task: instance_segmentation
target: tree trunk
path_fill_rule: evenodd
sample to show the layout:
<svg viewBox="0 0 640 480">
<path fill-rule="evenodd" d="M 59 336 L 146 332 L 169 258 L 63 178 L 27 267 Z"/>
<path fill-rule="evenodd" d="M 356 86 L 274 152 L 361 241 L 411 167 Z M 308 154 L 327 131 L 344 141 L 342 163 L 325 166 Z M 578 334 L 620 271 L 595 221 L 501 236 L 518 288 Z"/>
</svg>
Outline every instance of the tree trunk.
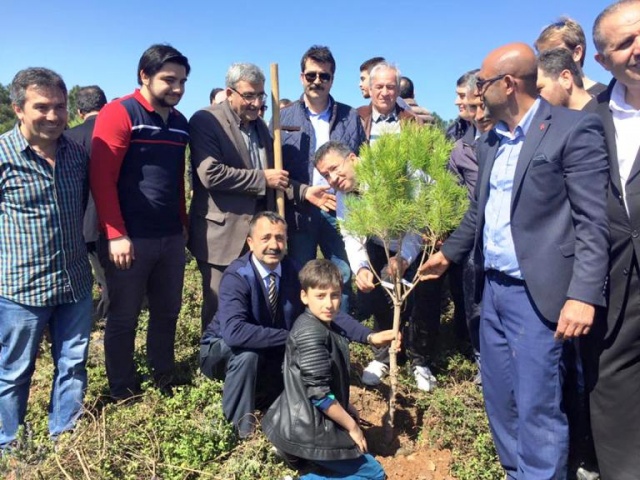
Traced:
<svg viewBox="0 0 640 480">
<path fill-rule="evenodd" d="M 398 365 L 397 361 L 398 343 L 395 339 L 391 344 L 389 353 L 390 363 L 390 371 L 389 375 L 390 381 L 389 410 L 385 427 L 385 436 L 389 442 L 393 437 L 396 402 L 398 375 Z M 397 295 L 401 287 L 400 281 L 396 281 L 396 294 L 393 300 L 394 307 L 393 326 L 393 330 L 397 339 L 400 329 L 402 305 L 401 295 Z"/>
</svg>

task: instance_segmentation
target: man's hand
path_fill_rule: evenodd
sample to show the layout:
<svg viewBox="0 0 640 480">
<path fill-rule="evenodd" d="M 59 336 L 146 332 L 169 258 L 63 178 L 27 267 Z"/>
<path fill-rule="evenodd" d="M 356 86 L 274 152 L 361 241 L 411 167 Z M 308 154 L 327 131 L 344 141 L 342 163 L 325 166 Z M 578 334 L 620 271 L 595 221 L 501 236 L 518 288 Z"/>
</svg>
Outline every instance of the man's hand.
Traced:
<svg viewBox="0 0 640 480">
<path fill-rule="evenodd" d="M 374 276 L 370 269 L 364 267 L 359 269 L 356 275 L 356 285 L 359 290 L 366 293 L 371 291 L 375 288 L 374 281 Z"/>
<path fill-rule="evenodd" d="M 381 347 L 387 345 L 396 340 L 396 349 L 400 350 L 401 346 L 402 336 L 401 332 L 398 332 L 397 339 L 394 333 L 393 329 L 389 329 L 373 333 L 370 335 L 369 340 L 370 344 L 376 347 Z"/>
<path fill-rule="evenodd" d="M 402 278 L 409 265 L 406 259 L 399 255 L 395 255 L 389 259 L 388 270 L 389 275 L 393 278 L 396 276 L 396 272 L 398 272 L 398 277 Z"/>
<path fill-rule="evenodd" d="M 451 262 L 445 257 L 443 253 L 439 251 L 429 257 L 429 259 L 418 268 L 419 280 L 429 280 L 436 279 L 446 272 Z"/>
<path fill-rule="evenodd" d="M 129 269 L 135 257 L 133 244 L 127 235 L 109 240 L 108 245 L 109 257 L 110 259 L 118 269 Z"/>
<path fill-rule="evenodd" d="M 263 171 L 268 187 L 275 189 L 285 191 L 289 184 L 289 175 L 288 171 L 279 169 L 265 169 Z"/>
<path fill-rule="evenodd" d="M 593 305 L 580 301 L 572 299 L 568 299 L 561 310 L 554 338 L 558 340 L 566 340 L 588 334 L 594 321 L 595 313 L 595 308 Z"/>
<path fill-rule="evenodd" d="M 332 211 L 336 210 L 336 196 L 326 191 L 332 187 L 324 185 L 324 186 L 319 185 L 317 186 L 312 186 L 308 187 L 305 193 L 305 200 L 326 212 Z"/>
</svg>

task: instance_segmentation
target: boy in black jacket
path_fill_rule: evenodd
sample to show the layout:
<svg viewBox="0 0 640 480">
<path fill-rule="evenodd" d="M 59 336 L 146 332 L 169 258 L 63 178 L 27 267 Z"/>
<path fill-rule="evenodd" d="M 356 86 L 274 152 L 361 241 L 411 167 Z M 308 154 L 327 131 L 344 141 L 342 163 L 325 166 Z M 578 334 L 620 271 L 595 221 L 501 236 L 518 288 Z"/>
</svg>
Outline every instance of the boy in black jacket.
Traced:
<svg viewBox="0 0 640 480">
<path fill-rule="evenodd" d="M 328 260 L 314 260 L 307 263 L 300 273 L 301 298 L 306 307 L 305 312 L 297 318 L 287 341 L 283 372 L 285 389 L 268 411 L 262 423 L 265 434 L 280 451 L 287 455 L 309 460 L 331 472 L 330 477 L 312 473 L 304 475 L 300 480 L 312 480 L 330 478 L 384 480 L 385 474 L 380 464 L 367 451 L 367 444 L 363 433 L 358 424 L 357 414 L 349 402 L 349 354 L 348 341 L 342 329 L 332 322 L 340 308 L 342 286 L 340 270 Z M 368 338 L 369 343 L 381 345 L 392 341 L 394 337 L 392 329 L 370 334 Z"/>
</svg>

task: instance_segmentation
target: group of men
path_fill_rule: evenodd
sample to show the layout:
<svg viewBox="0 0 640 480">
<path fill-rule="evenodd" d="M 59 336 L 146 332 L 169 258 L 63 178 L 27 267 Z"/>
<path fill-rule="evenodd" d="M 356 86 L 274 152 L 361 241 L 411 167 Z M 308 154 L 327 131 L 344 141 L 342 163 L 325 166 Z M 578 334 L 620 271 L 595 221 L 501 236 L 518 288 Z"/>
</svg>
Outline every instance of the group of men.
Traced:
<svg viewBox="0 0 640 480">
<path fill-rule="evenodd" d="M 228 68 L 224 89 L 188 120 L 176 110 L 191 68 L 185 55 L 169 45 L 153 45 L 143 53 L 138 66 L 138 90 L 108 103 L 98 87 L 83 88 L 78 106 L 85 123 L 67 131 L 67 90 L 61 77 L 49 69 L 31 68 L 18 72 L 11 85 L 11 99 L 19 123 L 0 140 L 0 447 L 10 448 L 24 419 L 37 350 L 45 328 L 49 328 L 55 367 L 49 424 L 52 437 L 72 428 L 82 411 L 92 304 L 90 259 L 99 282 L 105 316 L 105 357 L 111 397 L 127 400 L 141 392 L 134 361 L 135 332 L 143 301 L 148 301 L 147 355 L 154 383 L 169 394 L 173 383 L 175 330 L 181 303 L 186 246 L 196 259 L 203 280 L 201 367 L 206 376 L 224 379 L 223 410 L 243 437 L 254 431 L 254 408 L 268 406 L 281 389 L 280 368 L 287 334 L 301 309 L 297 269 L 320 252 L 340 268 L 344 287 L 342 308 L 347 310 L 351 278 L 373 306 L 374 330 L 389 329 L 390 307 L 371 270 L 419 268 L 424 290 L 405 320 L 411 326 L 405 342 L 417 387 L 428 391 L 436 385 L 425 356 L 425 340 L 437 334 L 440 287 L 433 281 L 449 268 L 458 314 L 467 325 L 480 369 L 487 413 L 500 461 L 510 479 L 566 478 L 570 428 L 577 428 L 567 415 L 573 407 L 587 411 L 587 391 L 599 471 L 603 479 L 636 479 L 640 465 L 633 452 L 640 446 L 640 410 L 634 396 L 638 368 L 640 268 L 635 254 L 638 232 L 635 190 L 640 142 L 632 132 L 640 117 L 640 0 L 621 0 L 606 8 L 595 21 L 593 32 L 597 61 L 615 77 L 608 88 L 589 80 L 582 70 L 587 45 L 581 27 L 568 18 L 546 27 L 535 44 L 539 56 L 526 44 L 512 43 L 492 51 L 477 69 L 464 74 L 456 84 L 460 116 L 447 132 L 455 143 L 449 167 L 469 189 L 471 205 L 460 226 L 431 258 L 418 266 L 420 238 L 409 234 L 392 242 L 389 260 L 376 237 L 363 242 L 338 227 L 346 214 L 345 197 L 358 189 L 354 170 L 360 146 L 401 130 L 403 123 L 432 124 L 432 116 L 414 102 L 413 83 L 383 58 L 376 57 L 362 64 L 360 89 L 370 103 L 355 110 L 330 95 L 337 65 L 329 48 L 315 45 L 303 54 L 300 65 L 301 97 L 281 110 L 283 169 L 275 169 L 271 132 L 261 116 L 266 98 L 264 73 L 255 64 L 237 63 Z M 388 353 L 370 329 L 347 322 L 344 336 L 373 345 L 375 358 L 362 374 L 365 385 L 379 384 L 388 370 Z M 190 145 L 193 195 L 187 215 L 184 179 L 186 146 Z M 286 218 L 273 213 L 277 190 L 286 198 Z"/>
</svg>

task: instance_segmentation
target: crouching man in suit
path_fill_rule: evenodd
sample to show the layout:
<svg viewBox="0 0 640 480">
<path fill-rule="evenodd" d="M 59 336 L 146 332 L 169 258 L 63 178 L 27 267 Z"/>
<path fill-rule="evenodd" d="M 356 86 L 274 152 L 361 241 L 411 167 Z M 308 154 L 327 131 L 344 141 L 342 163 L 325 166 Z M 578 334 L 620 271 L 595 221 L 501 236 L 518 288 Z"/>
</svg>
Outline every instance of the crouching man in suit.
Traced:
<svg viewBox="0 0 640 480">
<path fill-rule="evenodd" d="M 220 285 L 218 311 L 205 330 L 201 343 L 200 366 L 203 374 L 212 379 L 224 380 L 223 397 L 223 410 L 226 418 L 234 424 L 240 437 L 244 438 L 253 433 L 256 422 L 253 413 L 255 409 L 266 409 L 283 390 L 282 367 L 286 340 L 295 320 L 305 310 L 300 295 L 301 288 L 298 278 L 298 269 L 290 259 L 285 257 L 287 240 L 287 226 L 285 220 L 274 212 L 264 211 L 255 215 L 251 221 L 247 243 L 250 251 L 230 264 L 223 274 Z M 383 345 L 378 336 L 346 314 L 339 313 L 335 320 L 350 340 L 366 343 Z"/>
</svg>

